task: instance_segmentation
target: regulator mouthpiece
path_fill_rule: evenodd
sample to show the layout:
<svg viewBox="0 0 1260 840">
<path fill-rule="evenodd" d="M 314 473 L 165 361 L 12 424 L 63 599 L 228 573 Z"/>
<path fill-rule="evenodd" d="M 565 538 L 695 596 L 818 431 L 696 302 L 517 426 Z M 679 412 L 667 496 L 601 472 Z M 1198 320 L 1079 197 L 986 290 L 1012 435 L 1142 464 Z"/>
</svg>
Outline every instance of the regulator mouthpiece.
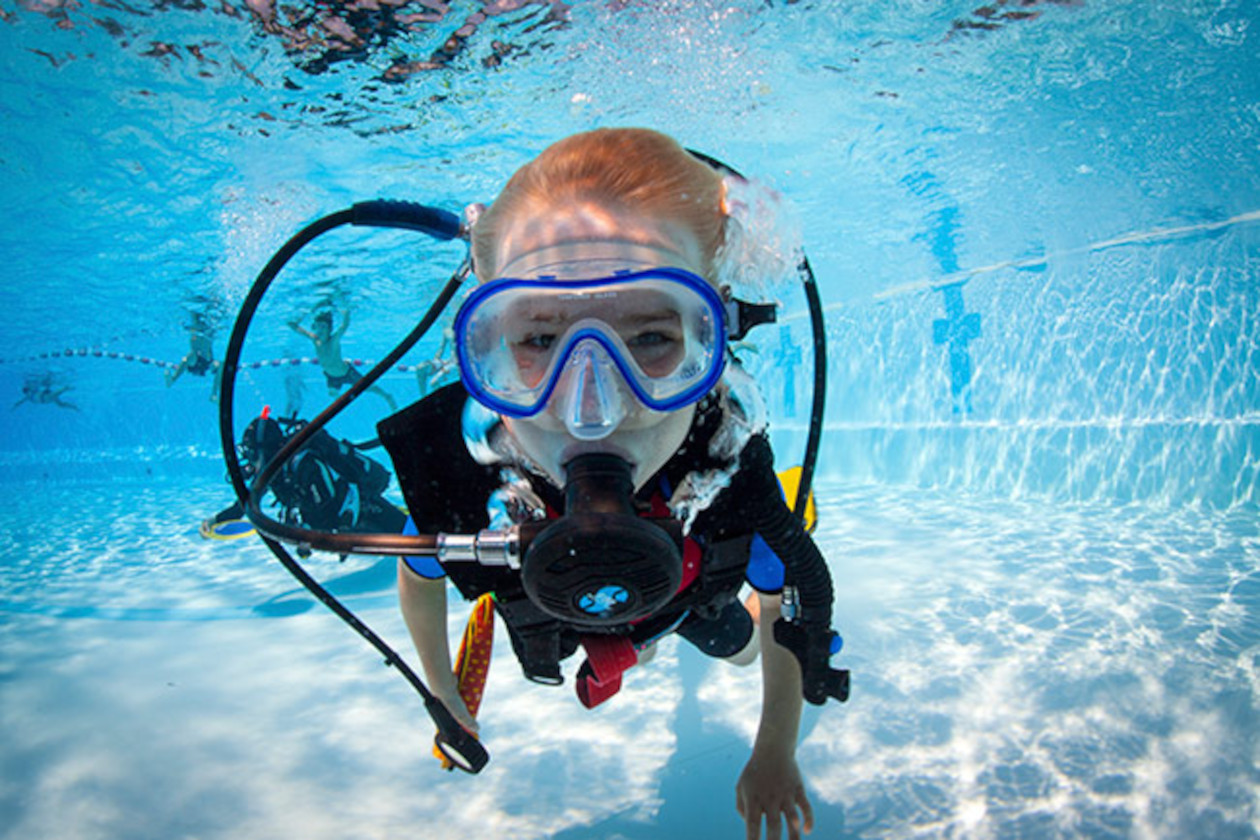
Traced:
<svg viewBox="0 0 1260 840">
<path fill-rule="evenodd" d="M 579 456 L 566 465 L 565 515 L 544 529 L 531 543 L 522 563 L 522 582 L 528 596 L 544 611 L 559 619 L 595 629 L 619 626 L 653 614 L 674 596 L 682 581 L 681 529 L 676 522 L 674 535 L 660 524 L 635 515 L 631 466 L 618 456 L 597 453 Z"/>
</svg>

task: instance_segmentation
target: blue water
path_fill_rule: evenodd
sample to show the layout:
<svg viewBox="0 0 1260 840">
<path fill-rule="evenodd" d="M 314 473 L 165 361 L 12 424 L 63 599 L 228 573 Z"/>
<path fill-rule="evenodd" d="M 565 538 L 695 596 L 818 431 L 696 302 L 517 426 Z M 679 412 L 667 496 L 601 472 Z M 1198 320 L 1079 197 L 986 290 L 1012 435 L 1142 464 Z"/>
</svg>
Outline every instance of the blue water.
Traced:
<svg viewBox="0 0 1260 840">
<path fill-rule="evenodd" d="M 526 684 L 501 637 L 481 718 L 492 764 L 478 777 L 443 774 L 428 754 L 433 732 L 418 699 L 375 653 L 303 593 L 257 541 L 202 541 L 196 523 L 228 503 L 209 378 L 162 379 L 188 348 L 184 326 L 198 313 L 215 327 L 219 355 L 246 289 L 272 252 L 305 222 L 368 197 L 404 198 L 452 209 L 491 198 L 514 169 L 558 136 L 599 125 L 654 125 L 777 189 L 818 274 L 828 319 L 829 397 L 819 482 L 820 544 L 832 565 L 853 699 L 805 713 L 798 754 L 823 838 L 1246 838 L 1260 836 L 1260 184 L 1260 9 L 1248 2 L 684 2 L 506 6 L 457 3 L 346 13 L 362 44 L 325 17 L 341 6 L 293 6 L 265 26 L 243 4 L 0 2 L 0 189 L 10 213 L 1 229 L 0 418 L 0 837 L 11 838 L 743 837 L 732 791 L 755 730 L 760 679 L 669 642 L 611 703 L 587 713 L 570 692 Z M 338 231 L 301 255 L 281 277 L 246 345 L 235 419 L 298 399 L 309 416 L 328 400 L 317 367 L 305 361 L 311 347 L 283 326 L 327 300 L 354 311 L 347 351 L 378 360 L 408 331 L 462 254 L 401 233 Z M 808 340 L 801 292 L 781 282 L 763 290 L 782 302 L 781 319 L 743 351 L 771 409 L 780 463 L 799 458 L 808 416 Z M 410 659 L 387 561 L 315 555 L 309 569 Z M 434 335 L 382 381 L 401 405 L 420 394 L 414 367 L 439 351 Z M 386 406 L 369 393 L 334 424 L 340 436 L 366 438 Z M 20 402 L 24 383 L 47 381 L 76 409 Z"/>
</svg>

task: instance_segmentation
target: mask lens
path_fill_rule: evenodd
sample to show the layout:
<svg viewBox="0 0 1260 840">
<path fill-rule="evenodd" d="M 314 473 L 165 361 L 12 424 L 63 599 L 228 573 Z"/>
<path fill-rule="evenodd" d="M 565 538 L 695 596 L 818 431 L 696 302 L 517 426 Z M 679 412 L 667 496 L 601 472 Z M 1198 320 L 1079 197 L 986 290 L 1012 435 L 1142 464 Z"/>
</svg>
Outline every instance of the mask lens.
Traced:
<svg viewBox="0 0 1260 840">
<path fill-rule="evenodd" d="M 593 321 L 624 344 L 629 357 L 646 377 L 662 379 L 674 373 L 683 359 L 688 338 L 684 331 L 682 308 L 672 296 L 657 289 L 629 287 L 593 296 L 571 295 L 550 295 L 521 298 L 507 305 L 500 319 L 516 368 L 516 378 L 529 389 L 537 387 L 555 361 L 556 354 L 566 348 L 562 340 L 578 323 Z"/>
<path fill-rule="evenodd" d="M 575 281 L 502 279 L 480 287 L 465 303 L 456 319 L 457 352 L 465 384 L 479 401 L 496 411 L 521 418 L 539 412 L 551 395 L 568 359 L 583 339 L 593 337 L 603 346 L 640 401 L 652 409 L 668 411 L 693 402 L 715 385 L 721 371 L 725 328 L 722 302 L 714 289 L 699 276 L 676 269 L 658 269 L 621 276 Z"/>
</svg>

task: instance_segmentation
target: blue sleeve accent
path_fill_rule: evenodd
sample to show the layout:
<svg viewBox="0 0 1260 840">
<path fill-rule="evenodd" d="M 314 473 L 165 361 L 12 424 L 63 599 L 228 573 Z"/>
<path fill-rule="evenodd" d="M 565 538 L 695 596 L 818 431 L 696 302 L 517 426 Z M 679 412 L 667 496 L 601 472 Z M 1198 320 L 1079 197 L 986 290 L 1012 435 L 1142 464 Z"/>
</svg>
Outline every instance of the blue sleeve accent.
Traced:
<svg viewBox="0 0 1260 840">
<path fill-rule="evenodd" d="M 785 568 L 783 562 L 769 546 L 759 533 L 754 533 L 751 543 L 749 560 L 746 572 L 746 579 L 755 590 L 767 594 L 781 593 L 785 583 Z M 781 498 L 785 498 L 781 486 L 776 480 L 776 484 L 779 488 Z"/>
<path fill-rule="evenodd" d="M 435 557 L 429 556 L 408 556 L 402 558 L 404 563 L 417 575 L 426 579 L 437 580 L 445 577 L 445 572 Z M 418 535 L 419 532 L 411 516 L 408 516 L 402 532 L 405 535 Z"/>
<path fill-rule="evenodd" d="M 746 573 L 746 578 L 751 586 L 760 592 L 771 594 L 782 591 L 785 579 L 785 571 L 783 563 L 759 534 L 754 534 L 750 547 L 750 553 Z"/>
</svg>

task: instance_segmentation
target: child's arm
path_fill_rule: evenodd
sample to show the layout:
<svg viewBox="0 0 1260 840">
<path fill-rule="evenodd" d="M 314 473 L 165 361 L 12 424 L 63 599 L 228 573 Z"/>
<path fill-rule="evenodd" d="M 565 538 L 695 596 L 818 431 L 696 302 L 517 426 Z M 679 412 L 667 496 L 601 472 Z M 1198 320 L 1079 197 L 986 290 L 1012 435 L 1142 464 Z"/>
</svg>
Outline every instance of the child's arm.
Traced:
<svg viewBox="0 0 1260 840">
<path fill-rule="evenodd" d="M 447 635 L 446 579 L 426 579 L 416 574 L 400 559 L 398 566 L 398 579 L 400 606 L 416 650 L 419 655 L 429 689 L 438 697 L 461 725 L 470 732 L 476 732 L 478 727 L 459 694 L 457 680 L 454 676 Z"/>
<path fill-rule="evenodd" d="M 749 838 L 760 837 L 763 816 L 767 824 L 767 837 L 780 837 L 780 819 L 787 822 L 789 839 L 799 840 L 802 828 L 807 834 L 813 827 L 812 811 L 795 758 L 796 747 L 803 700 L 800 667 L 792 653 L 775 642 L 772 628 L 780 616 L 781 598 L 777 595 L 761 595 L 761 652 L 763 683 L 763 700 L 760 722 L 751 757 L 737 784 L 737 809 L 746 822 Z"/>
<path fill-rule="evenodd" d="M 315 337 L 314 334 L 302 327 L 299 321 L 288 321 L 288 326 L 294 331 L 310 340 L 314 341 Z"/>
</svg>

